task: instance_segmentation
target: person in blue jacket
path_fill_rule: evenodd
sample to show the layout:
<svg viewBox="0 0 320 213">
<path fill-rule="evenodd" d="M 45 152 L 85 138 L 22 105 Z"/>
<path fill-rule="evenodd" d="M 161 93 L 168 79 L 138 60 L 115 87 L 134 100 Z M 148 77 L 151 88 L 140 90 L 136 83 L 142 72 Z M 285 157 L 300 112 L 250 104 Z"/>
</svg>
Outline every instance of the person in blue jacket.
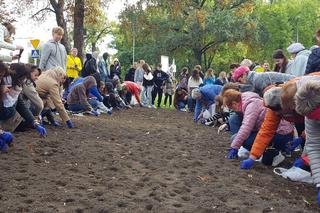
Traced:
<svg viewBox="0 0 320 213">
<path fill-rule="evenodd" d="M 220 94 L 221 91 L 223 87 L 219 85 L 214 85 L 210 84 L 199 88 L 194 89 L 192 92 L 192 98 L 196 100 L 196 103 L 194 117 L 194 121 L 196 122 L 200 119 L 199 116 L 201 113 L 201 112 L 203 105 L 205 105 L 207 109 L 215 103 L 215 97 Z"/>
</svg>

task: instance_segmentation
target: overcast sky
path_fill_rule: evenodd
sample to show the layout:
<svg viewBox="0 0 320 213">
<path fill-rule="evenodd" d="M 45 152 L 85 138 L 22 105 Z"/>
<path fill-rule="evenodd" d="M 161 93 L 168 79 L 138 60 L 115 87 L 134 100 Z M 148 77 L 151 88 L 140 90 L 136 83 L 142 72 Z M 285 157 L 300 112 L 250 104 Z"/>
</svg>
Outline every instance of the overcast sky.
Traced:
<svg viewBox="0 0 320 213">
<path fill-rule="evenodd" d="M 32 47 L 30 43 L 30 39 L 40 39 L 42 43 L 52 38 L 51 37 L 51 31 L 52 27 L 57 25 L 55 20 L 55 16 L 53 14 L 47 15 L 47 20 L 42 23 L 37 22 L 30 18 L 31 14 L 25 13 L 26 15 L 22 17 L 18 17 L 17 20 L 14 24 L 16 27 L 16 32 L 15 39 L 14 43 L 22 45 L 26 48 L 21 61 L 26 62 L 28 57 L 27 53 L 31 52 Z M 120 13 L 124 8 L 126 2 L 133 4 L 137 2 L 137 0 L 113 0 L 106 11 L 107 18 L 111 21 L 117 21 Z M 107 51 L 112 54 L 116 54 L 116 50 L 110 49 L 106 46 L 112 41 L 112 37 L 108 36 L 103 44 L 99 47 L 101 52 Z M 38 1 L 38 7 L 42 8 L 41 1 Z"/>
</svg>

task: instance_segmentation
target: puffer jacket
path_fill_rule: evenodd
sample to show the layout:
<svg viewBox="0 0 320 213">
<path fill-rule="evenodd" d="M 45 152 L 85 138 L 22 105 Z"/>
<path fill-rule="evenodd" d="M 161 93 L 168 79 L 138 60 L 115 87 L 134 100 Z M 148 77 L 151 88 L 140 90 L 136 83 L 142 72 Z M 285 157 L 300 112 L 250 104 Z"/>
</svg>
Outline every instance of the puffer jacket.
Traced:
<svg viewBox="0 0 320 213">
<path fill-rule="evenodd" d="M 243 120 L 240 128 L 237 134 L 237 135 L 232 142 L 231 147 L 237 149 L 239 149 L 243 143 L 249 136 L 253 131 L 258 131 L 264 119 L 266 111 L 266 109 L 263 105 L 263 101 L 261 97 L 257 94 L 252 92 L 246 92 L 241 94 L 241 103 L 242 109 L 241 109 L 243 116 Z"/>
<path fill-rule="evenodd" d="M 255 92 L 259 93 L 257 94 L 262 94 L 263 90 L 268 86 L 277 83 L 282 82 L 284 83 L 296 77 L 296 76 L 288 74 L 275 72 L 271 72 L 257 73 L 253 71 L 250 71 L 247 78 L 249 84 L 253 85 Z"/>
<path fill-rule="evenodd" d="M 69 105 L 74 104 L 80 104 L 86 107 L 87 110 L 91 112 L 92 108 L 88 101 L 88 96 L 92 87 L 97 86 L 95 78 L 93 76 L 89 76 L 85 78 L 83 82 L 77 85 L 73 88 L 72 89 L 67 98 L 67 102 Z"/>
<path fill-rule="evenodd" d="M 310 55 L 308 60 L 306 69 L 305 74 L 310 74 L 308 73 L 316 72 L 320 71 L 320 46 L 319 48 L 315 48 Z"/>
<path fill-rule="evenodd" d="M 252 131 L 258 131 L 263 124 L 266 118 L 267 108 L 263 104 L 263 99 L 259 97 L 259 95 L 255 93 L 251 92 L 246 92 L 241 94 L 243 119 L 242 124 L 235 138 L 232 142 L 231 147 L 234 148 L 239 149 L 245 140 L 248 138 Z M 289 122 L 281 119 L 281 116 L 278 124 L 275 128 L 274 132 L 281 135 L 285 135 L 289 134 L 293 132 L 293 125 Z M 269 144 L 272 138 L 272 137 L 265 143 Z M 259 131 L 258 135 L 261 132 Z"/>
</svg>

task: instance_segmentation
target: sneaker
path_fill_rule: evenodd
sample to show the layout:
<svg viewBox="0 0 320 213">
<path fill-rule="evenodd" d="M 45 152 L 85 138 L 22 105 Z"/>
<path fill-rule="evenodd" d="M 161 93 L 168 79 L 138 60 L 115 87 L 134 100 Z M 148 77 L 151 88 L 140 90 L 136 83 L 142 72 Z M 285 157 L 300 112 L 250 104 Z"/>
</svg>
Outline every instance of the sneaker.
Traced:
<svg viewBox="0 0 320 213">
<path fill-rule="evenodd" d="M 274 167 L 279 165 L 280 163 L 284 161 L 285 158 L 284 155 L 281 154 L 283 153 L 279 152 L 279 154 L 273 158 L 272 166 Z"/>
<path fill-rule="evenodd" d="M 151 105 L 151 109 L 152 108 L 156 109 L 156 106 L 155 105 Z"/>
</svg>

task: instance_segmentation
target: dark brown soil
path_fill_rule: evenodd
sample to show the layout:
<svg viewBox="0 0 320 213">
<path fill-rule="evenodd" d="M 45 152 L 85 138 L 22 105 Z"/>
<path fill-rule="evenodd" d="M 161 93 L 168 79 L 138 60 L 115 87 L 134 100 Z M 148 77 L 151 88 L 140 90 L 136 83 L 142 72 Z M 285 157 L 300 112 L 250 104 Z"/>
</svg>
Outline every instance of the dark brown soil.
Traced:
<svg viewBox="0 0 320 213">
<path fill-rule="evenodd" d="M 271 168 L 256 164 L 252 171 L 244 171 L 239 169 L 239 160 L 231 161 L 225 158 L 229 144 L 229 135 L 217 135 L 216 129 L 194 124 L 190 114 L 167 110 L 138 109 L 116 112 L 112 116 L 88 117 L 73 117 L 76 128 L 72 130 L 48 127 L 49 136 L 45 139 L 39 138 L 35 131 L 15 134 L 15 147 L 7 154 L 0 154 L 0 212 L 98 212 L 102 213 L 111 212 L 297 212 L 318 212 L 316 202 L 316 189 L 311 185 L 291 182 L 273 174 Z"/>
</svg>

